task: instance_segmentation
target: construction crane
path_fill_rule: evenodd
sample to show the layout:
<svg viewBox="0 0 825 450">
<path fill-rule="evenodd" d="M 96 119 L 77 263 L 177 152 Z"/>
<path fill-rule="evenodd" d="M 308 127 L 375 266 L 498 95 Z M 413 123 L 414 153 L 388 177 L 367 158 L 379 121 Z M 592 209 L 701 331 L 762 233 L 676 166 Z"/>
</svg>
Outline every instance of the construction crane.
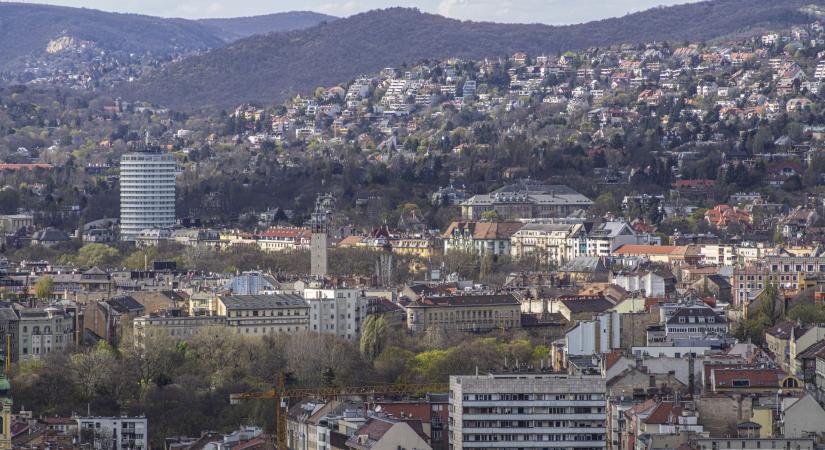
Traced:
<svg viewBox="0 0 825 450">
<path fill-rule="evenodd" d="M 276 418 L 276 450 L 287 450 L 287 415 L 288 401 L 289 397 L 304 398 L 308 397 L 325 399 L 345 396 L 359 396 L 403 394 L 408 394 L 418 392 L 445 392 L 449 389 L 447 384 L 412 384 L 402 383 L 382 385 L 314 388 L 285 389 L 285 375 L 280 372 L 275 389 L 270 390 L 230 394 L 230 404 L 236 405 L 246 400 L 261 399 L 271 399 L 275 400 Z"/>
</svg>

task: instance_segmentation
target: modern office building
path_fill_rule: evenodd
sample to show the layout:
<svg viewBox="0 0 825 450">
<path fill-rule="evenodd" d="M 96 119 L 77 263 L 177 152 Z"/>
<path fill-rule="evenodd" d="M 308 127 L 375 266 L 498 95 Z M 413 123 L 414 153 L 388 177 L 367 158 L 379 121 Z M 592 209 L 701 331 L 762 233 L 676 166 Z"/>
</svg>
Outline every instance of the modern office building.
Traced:
<svg viewBox="0 0 825 450">
<path fill-rule="evenodd" d="M 598 450 L 606 448 L 606 389 L 604 379 L 598 376 L 580 376 L 534 373 L 464 376 L 450 376 L 450 433 L 449 446 L 451 450 L 499 449 L 504 448 L 570 450 Z"/>
<path fill-rule="evenodd" d="M 145 229 L 168 227 L 175 224 L 175 190 L 176 162 L 170 154 L 148 153 L 130 153 L 122 156 L 120 166 L 121 240 L 132 241 Z"/>
</svg>

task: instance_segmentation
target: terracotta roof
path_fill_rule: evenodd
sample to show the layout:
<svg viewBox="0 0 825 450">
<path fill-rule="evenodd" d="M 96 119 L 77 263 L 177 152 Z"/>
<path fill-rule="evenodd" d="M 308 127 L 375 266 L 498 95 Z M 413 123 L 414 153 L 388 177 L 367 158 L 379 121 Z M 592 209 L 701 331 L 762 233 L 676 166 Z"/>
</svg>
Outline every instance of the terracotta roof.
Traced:
<svg viewBox="0 0 825 450">
<path fill-rule="evenodd" d="M 683 254 L 686 250 L 687 247 L 683 246 L 667 246 L 663 245 L 659 246 L 655 245 L 627 244 L 616 250 L 616 253 L 622 255 L 670 255 Z"/>
<path fill-rule="evenodd" d="M 480 240 L 501 240 L 508 239 L 523 227 L 522 222 L 452 222 L 443 235 L 444 238 L 450 238 L 454 233 L 467 234 L 471 235 L 473 239 Z"/>
<path fill-rule="evenodd" d="M 682 414 L 683 408 L 682 406 L 675 405 L 671 402 L 663 402 L 658 405 L 643 422 L 647 424 L 668 424 L 676 422 L 676 418 Z"/>
<path fill-rule="evenodd" d="M 373 418 L 368 419 L 366 423 L 356 430 L 352 437 L 347 441 L 347 445 L 356 448 L 369 448 L 377 442 L 393 427 L 394 423 L 383 419 L 373 417 Z M 366 437 L 366 442 L 360 440 L 362 435 Z"/>
<path fill-rule="evenodd" d="M 341 247 L 356 246 L 362 242 L 363 238 L 360 236 L 347 236 L 347 237 L 341 240 L 338 244 L 339 247 Z"/>
<path fill-rule="evenodd" d="M 743 388 L 747 389 L 754 388 L 769 388 L 774 389 L 780 387 L 780 381 L 788 376 L 786 373 L 779 369 L 751 368 L 740 368 L 738 369 L 715 369 L 711 371 L 711 375 L 714 388 L 722 388 L 726 389 L 735 388 Z M 736 386 L 734 381 L 747 380 L 747 385 Z"/>
<path fill-rule="evenodd" d="M 620 360 L 623 356 L 621 352 L 617 351 L 612 351 L 614 352 L 608 353 L 605 357 L 605 369 L 609 369 Z"/>
<path fill-rule="evenodd" d="M 50 169 L 53 167 L 51 164 L 39 163 L 32 164 L 0 164 L 0 170 L 32 170 L 38 168 L 46 169 Z"/>
<path fill-rule="evenodd" d="M 309 230 L 301 228 L 271 228 L 259 234 L 260 237 L 271 237 L 294 238 L 298 238 L 305 237 L 309 236 L 310 232 Z"/>
</svg>

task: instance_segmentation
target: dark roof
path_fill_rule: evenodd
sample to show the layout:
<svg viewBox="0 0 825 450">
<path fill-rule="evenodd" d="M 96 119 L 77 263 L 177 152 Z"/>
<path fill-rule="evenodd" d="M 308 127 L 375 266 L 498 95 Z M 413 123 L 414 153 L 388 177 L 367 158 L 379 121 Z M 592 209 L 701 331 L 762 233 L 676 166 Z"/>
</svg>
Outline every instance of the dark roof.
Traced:
<svg viewBox="0 0 825 450">
<path fill-rule="evenodd" d="M 569 309 L 571 313 L 594 312 L 602 312 L 614 306 L 614 304 L 602 296 L 596 297 L 591 297 L 570 297 L 561 299 L 561 303 Z"/>
<path fill-rule="evenodd" d="M 144 309 L 144 306 L 132 297 L 130 296 L 118 296 L 105 301 L 115 310 L 122 313 L 126 313 L 132 311 L 139 311 Z"/>
<path fill-rule="evenodd" d="M 691 317 L 698 318 L 700 317 L 705 318 L 715 318 L 714 323 L 719 324 L 723 324 L 727 323 L 727 319 L 723 316 L 718 314 L 712 309 L 706 306 L 693 305 L 680 308 L 668 319 L 667 323 L 676 325 L 680 324 L 679 318 L 683 317 L 687 318 Z M 695 323 L 707 323 L 707 321 L 703 322 L 692 322 Z"/>
<path fill-rule="evenodd" d="M 61 242 L 70 240 L 70 237 L 64 232 L 60 230 L 52 228 L 46 228 L 48 229 L 41 230 L 37 232 L 32 236 L 32 240 L 36 241 L 57 242 Z"/>
<path fill-rule="evenodd" d="M 15 312 L 13 308 L 9 307 L 0 308 L 0 321 L 17 321 L 18 319 L 17 313 Z"/>
<path fill-rule="evenodd" d="M 767 330 L 766 333 L 778 339 L 786 340 L 790 339 L 792 332 L 796 336 L 801 336 L 804 331 L 804 328 L 798 325 L 798 323 L 794 321 L 784 321 L 779 323 L 773 327 Z"/>
<path fill-rule="evenodd" d="M 815 358 L 820 355 L 825 356 L 825 340 L 821 340 L 813 344 L 795 357 L 799 360 Z"/>
<path fill-rule="evenodd" d="M 727 278 L 717 274 L 715 274 L 707 277 L 709 281 L 713 282 L 716 285 L 721 289 L 727 289 L 731 287 L 731 285 Z"/>
<path fill-rule="evenodd" d="M 271 295 L 240 295 L 222 296 L 221 300 L 227 309 L 264 309 L 285 308 L 308 307 L 307 303 L 301 296 L 294 294 L 273 294 Z"/>
<path fill-rule="evenodd" d="M 512 294 L 494 294 L 492 295 L 462 295 L 450 296 L 428 297 L 420 299 L 409 305 L 409 307 L 463 307 L 482 306 L 505 305 L 520 305 L 520 303 Z"/>
</svg>

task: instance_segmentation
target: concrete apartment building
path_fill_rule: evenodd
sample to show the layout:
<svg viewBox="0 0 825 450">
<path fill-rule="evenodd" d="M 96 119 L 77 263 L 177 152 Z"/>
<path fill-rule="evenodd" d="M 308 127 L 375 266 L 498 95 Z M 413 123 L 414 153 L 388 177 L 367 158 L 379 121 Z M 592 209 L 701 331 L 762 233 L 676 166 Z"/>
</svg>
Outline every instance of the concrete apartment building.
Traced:
<svg viewBox="0 0 825 450">
<path fill-rule="evenodd" d="M 148 429 L 148 422 L 146 417 L 77 417 L 79 443 L 91 443 L 94 449 L 131 450 L 145 450 L 149 448 Z"/>
<path fill-rule="evenodd" d="M 121 222 L 120 226 L 121 240 L 132 241 L 145 229 L 161 228 L 174 225 L 176 220 L 175 211 L 175 194 L 176 162 L 170 154 L 148 153 L 129 153 L 122 156 L 120 163 L 120 200 Z"/>
<path fill-rule="evenodd" d="M 578 376 L 554 374 L 535 374 L 517 373 L 508 374 L 450 377 L 450 450 L 463 450 L 497 448 L 518 448 L 596 450 L 606 448 L 606 382 L 599 376 Z"/>
<path fill-rule="evenodd" d="M 324 334 L 331 334 L 347 339 L 356 339 L 360 338 L 361 325 L 368 312 L 369 300 L 361 290 L 342 288 L 305 288 L 304 293 L 304 299 L 309 305 L 309 330 Z"/>
</svg>

